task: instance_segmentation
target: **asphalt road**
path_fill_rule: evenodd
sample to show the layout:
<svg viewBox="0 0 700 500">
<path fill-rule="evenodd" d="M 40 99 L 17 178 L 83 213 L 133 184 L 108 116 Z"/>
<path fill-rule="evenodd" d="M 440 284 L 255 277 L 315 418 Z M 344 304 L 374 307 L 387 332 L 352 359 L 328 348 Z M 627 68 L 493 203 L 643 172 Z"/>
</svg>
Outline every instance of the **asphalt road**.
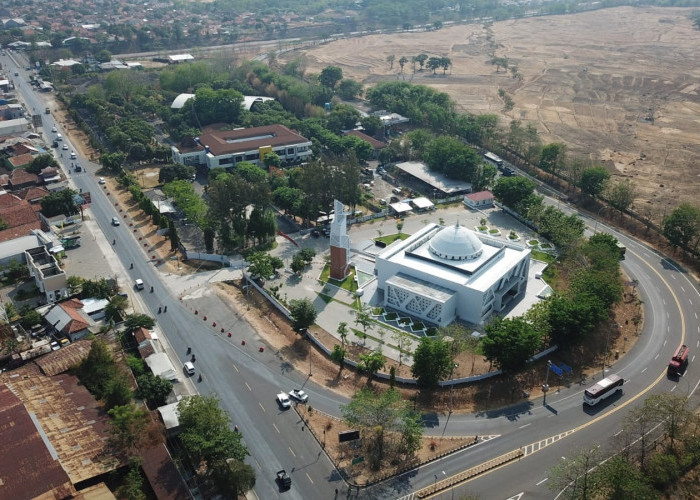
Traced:
<svg viewBox="0 0 700 500">
<path fill-rule="evenodd" d="M 674 350 L 684 341 L 696 353 L 700 347 L 700 329 L 697 314 L 700 295 L 688 277 L 667 258 L 598 223 L 597 229 L 612 233 L 628 247 L 623 267 L 631 278 L 638 280 L 638 289 L 645 304 L 645 324 L 639 342 L 611 369 L 626 379 L 624 394 L 590 410 L 581 405 L 582 390 L 593 381 L 548 395 L 546 407 L 540 399 L 521 406 L 477 415 L 426 415 L 429 434 L 476 434 L 486 439 L 481 444 L 360 493 L 360 498 L 397 498 L 477 464 L 517 448 L 523 448 L 527 455 L 520 460 L 485 474 L 440 496 L 476 494 L 481 498 L 505 499 L 522 494 L 520 498 L 553 498 L 555 493 L 547 489 L 547 470 L 576 449 L 598 443 L 604 447 L 613 442 L 626 412 L 640 403 L 646 395 L 659 392 L 676 392 L 690 395 L 693 407 L 698 403 L 695 393 L 700 377 L 693 352 L 688 370 L 679 382 L 665 377 L 665 368 Z M 234 421 L 242 430 L 258 474 L 255 491 L 260 498 L 275 498 L 280 494 L 273 480 L 276 470 L 284 468 L 293 475 L 292 490 L 284 493 L 285 498 L 332 498 L 335 487 L 344 492 L 345 488 L 317 443 L 301 425 L 294 411 L 283 412 L 277 409 L 274 396 L 281 389 L 288 390 L 305 382 L 303 375 L 289 371 L 283 360 L 268 350 L 262 353 L 246 350 L 221 336 L 169 294 L 159 274 L 125 226 L 113 227 L 108 222 L 117 212 L 112 204 L 100 191 L 95 178 L 96 166 L 81 158 L 81 164 L 87 167 L 87 174 L 72 174 L 77 187 L 94 193 L 92 210 L 108 241 L 115 239 L 114 254 L 105 257 L 119 259 L 126 269 L 133 261 L 134 269 L 125 272 L 129 279 L 142 278 L 148 288 L 138 296 L 155 317 L 158 306 L 168 305 L 168 313 L 159 316 L 158 321 L 173 348 L 183 359 L 188 345 L 197 353 L 196 368 L 205 377 L 198 387 L 202 394 L 217 393 Z M 313 405 L 335 413 L 342 401 L 331 393 L 312 385 L 308 387 Z M 45 106 L 23 80 L 14 77 L 30 107 L 43 110 Z M 229 318 L 244 335 L 255 336 L 245 322 Z M 41 114 L 48 131 L 53 124 L 53 117 Z M 410 223 L 426 216 L 406 220 L 406 231 L 410 231 Z"/>
</svg>

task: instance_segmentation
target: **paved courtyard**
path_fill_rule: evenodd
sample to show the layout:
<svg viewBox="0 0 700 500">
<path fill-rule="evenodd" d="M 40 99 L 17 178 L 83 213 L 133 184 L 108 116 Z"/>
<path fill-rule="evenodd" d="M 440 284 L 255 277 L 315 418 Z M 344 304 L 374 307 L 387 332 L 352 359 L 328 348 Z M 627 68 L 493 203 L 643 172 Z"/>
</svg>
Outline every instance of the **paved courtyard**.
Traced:
<svg viewBox="0 0 700 500">
<path fill-rule="evenodd" d="M 303 274 L 301 278 L 286 270 L 277 278 L 266 283 L 266 287 L 280 286 L 279 295 L 286 300 L 309 298 L 314 304 L 318 313 L 316 322 L 330 334 L 339 338 L 336 332 L 339 322 L 344 321 L 352 328 L 362 330 L 355 323 L 355 311 L 351 306 L 355 294 L 330 285 L 324 285 L 318 280 L 328 258 L 329 238 L 315 238 L 308 234 L 296 233 L 289 235 L 300 247 L 283 238 L 277 237 L 278 247 L 270 253 L 283 259 L 287 269 L 293 256 L 302 248 L 313 248 L 318 253 L 313 263 Z M 412 215 L 405 218 L 401 233 L 412 234 L 429 223 L 440 223 L 448 226 L 457 223 L 472 229 L 479 225 L 481 219 L 486 219 L 489 228 L 498 228 L 501 232 L 501 238 L 506 238 L 512 230 L 519 235 L 521 244 L 536 237 L 535 233 L 497 208 L 480 211 L 469 209 L 460 205 Z M 374 244 L 374 238 L 380 235 L 397 234 L 397 219 L 389 218 L 351 226 L 348 230 L 351 242 L 351 262 L 362 272 L 372 276 L 374 268 L 374 257 L 383 250 Z M 528 287 L 525 297 L 506 312 L 506 317 L 521 315 L 548 292 L 547 284 L 535 277 L 547 266 L 543 263 L 531 261 Z M 381 346 L 384 356 L 398 360 L 399 353 L 393 346 L 392 333 L 399 330 L 394 322 L 383 327 L 378 325 L 368 334 L 379 339 L 382 328 L 385 332 L 383 345 L 371 337 L 362 342 L 351 334 L 350 341 L 363 343 L 369 348 L 375 349 Z M 361 299 L 368 306 L 378 306 L 381 302 L 376 279 L 363 286 L 364 293 Z M 321 297 L 322 293 L 334 300 Z M 414 339 L 413 348 L 418 343 Z M 476 329 L 481 327 L 470 325 Z"/>
</svg>

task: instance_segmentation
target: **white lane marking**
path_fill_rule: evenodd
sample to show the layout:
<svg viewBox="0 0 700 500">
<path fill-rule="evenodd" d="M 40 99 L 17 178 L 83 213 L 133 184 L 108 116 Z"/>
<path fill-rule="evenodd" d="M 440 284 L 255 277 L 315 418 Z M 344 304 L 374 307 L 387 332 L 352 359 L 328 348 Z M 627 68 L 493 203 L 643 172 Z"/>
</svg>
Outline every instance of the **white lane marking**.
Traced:
<svg viewBox="0 0 700 500">
<path fill-rule="evenodd" d="M 294 457 L 296 457 L 296 455 L 292 449 L 290 448 L 292 447 L 288 447 L 288 448 Z"/>
<path fill-rule="evenodd" d="M 640 372 L 643 373 L 648 369 L 646 367 Z"/>
<path fill-rule="evenodd" d="M 267 412 L 266 411 L 262 404 L 259 402 L 259 405 L 263 411 L 263 412 Z"/>
<path fill-rule="evenodd" d="M 529 424 L 526 424 L 522 426 L 519 427 L 519 429 L 522 429 L 527 427 L 531 425 L 531 423 L 527 423 Z"/>
<path fill-rule="evenodd" d="M 310 482 L 313 484 L 314 482 L 311 478 L 307 472 L 306 475 Z"/>
<path fill-rule="evenodd" d="M 654 360 L 658 359 L 659 355 L 658 352 L 654 359 L 656 359 Z"/>
<path fill-rule="evenodd" d="M 666 303 L 665 299 L 662 299 L 663 304 L 666 305 Z"/>
<path fill-rule="evenodd" d="M 691 359 L 691 362 L 694 362 L 695 358 L 695 355 L 693 355 Z"/>
<path fill-rule="evenodd" d="M 612 435 L 615 437 L 616 437 L 620 435 L 623 431 L 622 429 L 618 431 L 618 432 Z"/>
<path fill-rule="evenodd" d="M 538 486 L 542 484 L 548 480 L 548 478 L 544 478 L 544 479 L 537 483 L 536 482 L 536 486 Z"/>
<path fill-rule="evenodd" d="M 689 299 L 689 303 L 691 304 L 692 307 L 693 303 L 692 301 L 689 297 L 688 301 Z"/>
<path fill-rule="evenodd" d="M 247 387 L 250 392 L 252 392 L 252 390 L 248 383 L 246 382 L 244 382 L 245 386 Z"/>
<path fill-rule="evenodd" d="M 677 386 L 674 385 L 671 390 L 672 393 L 676 388 Z"/>
<path fill-rule="evenodd" d="M 279 434 L 281 434 L 279 430 L 275 424 L 274 423 L 272 424 L 274 428 L 277 432 Z"/>
<path fill-rule="evenodd" d="M 667 338 L 666 340 L 664 340 L 663 346 L 665 346 L 667 342 Z"/>
<path fill-rule="evenodd" d="M 681 290 L 685 293 L 685 290 L 683 286 L 680 286 Z"/>
<path fill-rule="evenodd" d="M 235 364 L 232 364 L 233 368 L 235 369 L 238 374 L 239 372 L 239 370 Z"/>
</svg>

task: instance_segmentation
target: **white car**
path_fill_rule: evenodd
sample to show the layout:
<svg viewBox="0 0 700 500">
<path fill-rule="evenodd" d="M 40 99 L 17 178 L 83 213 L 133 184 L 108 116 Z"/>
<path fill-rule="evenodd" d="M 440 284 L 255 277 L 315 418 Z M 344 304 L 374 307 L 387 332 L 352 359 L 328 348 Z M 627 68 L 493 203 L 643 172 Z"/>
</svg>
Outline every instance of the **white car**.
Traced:
<svg viewBox="0 0 700 500">
<path fill-rule="evenodd" d="M 57 131 L 56 127 L 54 125 L 51 130 L 52 133 L 56 133 Z"/>
<path fill-rule="evenodd" d="M 63 143 L 62 148 L 62 150 L 67 150 L 69 149 L 67 144 L 65 143 Z"/>
<path fill-rule="evenodd" d="M 280 392 L 276 397 L 277 401 L 281 408 L 286 409 L 290 408 L 291 406 L 291 402 L 289 398 L 286 393 L 282 392 Z"/>
<path fill-rule="evenodd" d="M 185 363 L 184 364 L 184 370 L 187 374 L 187 375 L 191 376 L 195 374 L 195 368 L 193 363 L 189 361 Z"/>
<path fill-rule="evenodd" d="M 100 177 L 98 182 L 99 182 L 100 185 L 104 185 L 106 182 L 104 178 L 102 177 Z"/>
<path fill-rule="evenodd" d="M 75 151 L 72 151 L 70 155 L 70 159 L 77 159 L 77 155 L 76 155 Z"/>
<path fill-rule="evenodd" d="M 302 403 L 306 403 L 308 400 L 308 396 L 303 390 L 299 389 L 293 389 L 293 390 L 289 392 L 289 396 L 294 399 Z"/>
<path fill-rule="evenodd" d="M 118 217 L 114 216 L 116 217 L 112 217 L 111 224 L 114 226 L 118 226 L 120 225 L 120 221 Z"/>
<path fill-rule="evenodd" d="M 50 344 L 53 352 L 54 351 L 59 350 L 61 347 L 58 342 L 54 341 L 53 340 Z"/>
</svg>

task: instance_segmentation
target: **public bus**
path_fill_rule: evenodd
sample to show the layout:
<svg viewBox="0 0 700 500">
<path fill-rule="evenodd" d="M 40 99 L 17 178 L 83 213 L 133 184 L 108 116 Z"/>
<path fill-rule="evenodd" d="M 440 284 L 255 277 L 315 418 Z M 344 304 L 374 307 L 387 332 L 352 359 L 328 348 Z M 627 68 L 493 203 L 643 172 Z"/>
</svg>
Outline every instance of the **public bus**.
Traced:
<svg viewBox="0 0 700 500">
<path fill-rule="evenodd" d="M 498 156 L 491 152 L 486 152 L 484 155 L 485 158 L 493 163 L 500 169 L 503 165 L 503 160 Z"/>
<path fill-rule="evenodd" d="M 686 368 L 688 364 L 689 349 L 687 345 L 683 344 L 677 350 L 674 354 L 668 366 L 667 372 L 669 376 L 674 377 L 679 377 Z"/>
<path fill-rule="evenodd" d="M 626 250 L 626 246 L 620 242 L 618 240 L 616 244 L 620 255 L 620 259 L 623 260 L 625 259 Z"/>
<path fill-rule="evenodd" d="M 583 399 L 584 403 L 592 407 L 602 400 L 613 395 L 619 391 L 622 391 L 622 387 L 624 383 L 624 379 L 616 375 L 610 375 L 585 390 Z"/>
</svg>

